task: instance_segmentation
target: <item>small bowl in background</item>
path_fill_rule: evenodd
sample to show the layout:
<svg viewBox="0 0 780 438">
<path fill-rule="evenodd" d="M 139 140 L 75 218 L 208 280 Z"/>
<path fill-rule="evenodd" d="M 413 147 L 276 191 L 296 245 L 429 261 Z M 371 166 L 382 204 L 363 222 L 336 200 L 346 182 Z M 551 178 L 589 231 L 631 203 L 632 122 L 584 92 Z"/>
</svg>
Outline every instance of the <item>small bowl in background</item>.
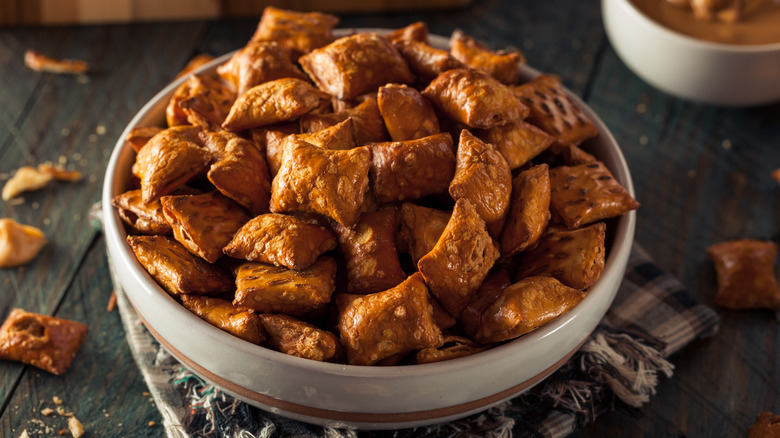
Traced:
<svg viewBox="0 0 780 438">
<path fill-rule="evenodd" d="M 663 26 L 646 15 L 628 0 L 601 0 L 603 22 L 608 38 L 618 55 L 629 68 L 646 82 L 664 92 L 684 99 L 716 105 L 741 107 L 762 105 L 780 101 L 780 43 L 747 45 L 742 45 L 711 42 L 684 35 Z"/>
</svg>

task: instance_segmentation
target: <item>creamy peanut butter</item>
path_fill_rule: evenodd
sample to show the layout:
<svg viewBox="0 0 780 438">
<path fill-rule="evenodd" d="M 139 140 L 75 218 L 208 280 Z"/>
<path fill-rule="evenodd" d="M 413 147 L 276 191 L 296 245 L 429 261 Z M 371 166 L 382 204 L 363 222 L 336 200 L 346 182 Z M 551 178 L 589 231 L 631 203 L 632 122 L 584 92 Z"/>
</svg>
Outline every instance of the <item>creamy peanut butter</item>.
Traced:
<svg viewBox="0 0 780 438">
<path fill-rule="evenodd" d="M 759 6 L 747 11 L 740 16 L 735 16 L 727 10 L 720 11 L 721 15 L 708 18 L 697 17 L 690 5 L 683 0 L 630 0 L 636 7 L 653 20 L 666 27 L 678 32 L 692 37 L 714 42 L 744 45 L 770 44 L 780 42 L 780 2 L 772 0 L 765 1 Z"/>
</svg>

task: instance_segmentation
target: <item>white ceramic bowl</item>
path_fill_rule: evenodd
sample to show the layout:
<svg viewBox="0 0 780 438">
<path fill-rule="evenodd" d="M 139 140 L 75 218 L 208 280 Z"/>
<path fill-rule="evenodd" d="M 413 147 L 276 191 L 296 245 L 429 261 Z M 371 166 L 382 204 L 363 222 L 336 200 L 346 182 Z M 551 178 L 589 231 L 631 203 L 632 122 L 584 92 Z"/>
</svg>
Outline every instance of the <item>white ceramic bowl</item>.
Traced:
<svg viewBox="0 0 780 438">
<path fill-rule="evenodd" d="M 658 89 L 675 96 L 695 101 L 724 106 L 753 106 L 780 101 L 780 43 L 755 45 L 737 45 L 709 42 L 684 35 L 658 24 L 639 10 L 628 0 L 601 0 L 602 13 L 605 30 L 614 49 L 627 66 L 645 81 Z"/>
<path fill-rule="evenodd" d="M 147 103 L 133 119 L 117 142 L 106 171 L 102 200 L 108 253 L 123 289 L 150 331 L 176 358 L 206 380 L 257 407 L 292 418 L 316 424 L 367 429 L 387 429 L 418 426 L 448 421 L 487 409 L 530 388 L 561 366 L 584 342 L 608 309 L 622 279 L 634 235 L 635 216 L 632 212 L 610 223 L 611 242 L 603 274 L 581 303 L 562 317 L 523 337 L 493 349 L 471 356 L 433 364 L 383 367 L 355 366 L 325 363 L 294 357 L 251 344 L 219 330 L 183 308 L 158 286 L 139 263 L 125 240 L 126 236 L 122 221 L 110 203 L 114 196 L 125 191 L 135 154 L 123 139 L 134 126 L 164 125 L 164 110 L 169 98 L 180 83 L 182 78 L 166 87 Z M 633 196 L 633 187 L 627 164 L 613 137 L 598 117 L 574 97 L 599 128 L 600 137 L 592 143 L 591 151 L 603 161 Z M 211 70 L 228 59 L 228 54 L 203 67 L 202 71 Z M 523 74 L 526 79 L 536 76 L 537 72 L 524 66 Z M 433 36 L 434 42 L 446 48 L 447 39 Z"/>
</svg>

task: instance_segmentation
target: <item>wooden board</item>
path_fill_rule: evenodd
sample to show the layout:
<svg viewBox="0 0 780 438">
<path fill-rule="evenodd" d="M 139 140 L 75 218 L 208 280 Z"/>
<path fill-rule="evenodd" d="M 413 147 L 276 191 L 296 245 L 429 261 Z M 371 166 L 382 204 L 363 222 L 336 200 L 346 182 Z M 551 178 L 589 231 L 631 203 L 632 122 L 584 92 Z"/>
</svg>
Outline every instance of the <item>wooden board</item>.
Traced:
<svg viewBox="0 0 780 438">
<path fill-rule="evenodd" d="M 338 1 L 320 0 L 269 0 L 261 2 L 249 0 L 113 0 L 4 0 L 0 5 L 0 25 L 47 25 L 166 21 L 246 17 L 260 17 L 264 7 L 269 5 L 287 9 L 306 11 L 324 11 L 338 13 L 403 11 L 463 7 L 473 0 L 342 0 Z"/>
</svg>

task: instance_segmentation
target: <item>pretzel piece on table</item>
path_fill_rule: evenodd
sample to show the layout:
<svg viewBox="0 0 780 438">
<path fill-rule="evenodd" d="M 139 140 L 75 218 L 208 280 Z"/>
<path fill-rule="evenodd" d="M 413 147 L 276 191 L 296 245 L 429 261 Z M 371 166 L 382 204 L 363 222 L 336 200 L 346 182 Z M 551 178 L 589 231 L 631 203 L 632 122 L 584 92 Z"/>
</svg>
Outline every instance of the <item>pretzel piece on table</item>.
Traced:
<svg viewBox="0 0 780 438">
<path fill-rule="evenodd" d="M 0 328 L 0 359 L 20 362 L 31 365 L 56 375 L 62 375 L 66 373 L 75 358 L 77 353 L 87 336 L 88 326 L 79 322 L 56 317 L 29 312 L 19 308 L 14 308 Z"/>
</svg>

